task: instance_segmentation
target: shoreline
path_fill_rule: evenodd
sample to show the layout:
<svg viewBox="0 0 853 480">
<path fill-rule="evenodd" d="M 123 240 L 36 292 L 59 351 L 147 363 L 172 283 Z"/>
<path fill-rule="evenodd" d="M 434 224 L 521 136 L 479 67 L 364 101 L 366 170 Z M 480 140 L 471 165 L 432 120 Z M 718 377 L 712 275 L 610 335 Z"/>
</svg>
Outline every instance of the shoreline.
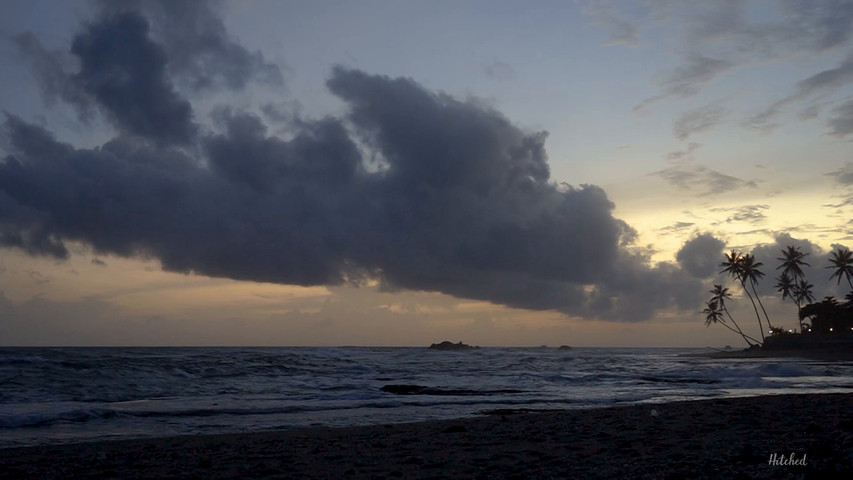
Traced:
<svg viewBox="0 0 853 480">
<path fill-rule="evenodd" d="M 810 360 L 827 361 L 853 361 L 853 350 L 847 349 L 769 349 L 756 348 L 752 349 L 715 350 L 700 352 L 683 353 L 678 356 L 693 358 L 738 359 L 763 358 L 763 359 L 782 358 L 797 358 Z"/>
<path fill-rule="evenodd" d="M 0 478 L 292 478 L 576 478 L 683 479 L 704 478 L 846 478 L 853 470 L 853 393 L 845 394 L 793 394 L 603 407 L 591 409 L 515 413 L 508 411 L 480 417 L 412 423 L 338 428 L 321 427 L 251 433 L 170 437 L 0 449 Z M 806 456 L 805 465 L 781 465 L 768 462 L 775 453 L 776 459 Z"/>
</svg>

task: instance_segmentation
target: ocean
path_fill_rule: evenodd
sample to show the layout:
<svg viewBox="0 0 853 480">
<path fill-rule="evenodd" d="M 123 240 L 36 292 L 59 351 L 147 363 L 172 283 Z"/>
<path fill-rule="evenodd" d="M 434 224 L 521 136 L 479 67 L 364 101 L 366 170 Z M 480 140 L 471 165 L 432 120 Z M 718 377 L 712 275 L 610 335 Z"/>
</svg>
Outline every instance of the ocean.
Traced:
<svg viewBox="0 0 853 480">
<path fill-rule="evenodd" d="M 705 349 L 579 348 L 565 351 L 552 348 L 486 348 L 463 352 L 436 351 L 423 348 L 291 348 L 194 347 L 190 348 L 0 348 L 0 447 L 21 446 L 193 434 L 232 433 L 311 426 L 347 426 L 381 424 L 472 416 L 499 409 L 572 409 L 625 404 L 792 393 L 853 392 L 853 362 L 826 362 L 797 359 L 713 359 L 681 356 Z"/>
</svg>

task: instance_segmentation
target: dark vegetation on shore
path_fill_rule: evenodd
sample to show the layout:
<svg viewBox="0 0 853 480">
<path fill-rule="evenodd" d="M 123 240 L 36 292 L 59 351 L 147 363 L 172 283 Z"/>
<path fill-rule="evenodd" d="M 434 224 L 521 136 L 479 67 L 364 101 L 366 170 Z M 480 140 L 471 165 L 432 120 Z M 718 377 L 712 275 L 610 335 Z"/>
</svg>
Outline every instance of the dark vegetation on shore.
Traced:
<svg viewBox="0 0 853 480">
<path fill-rule="evenodd" d="M 727 309 L 726 303 L 732 296 L 729 289 L 720 284 L 715 285 L 704 310 L 706 327 L 716 323 L 741 336 L 751 350 L 782 351 L 818 350 L 853 353 L 853 255 L 849 250 L 839 247 L 831 253 L 828 269 L 833 270 L 829 279 L 836 278 L 838 285 L 844 277 L 851 289 L 842 302 L 829 295 L 821 301 L 816 301 L 813 291 L 813 285 L 807 281 L 803 267 L 811 267 L 804 259 L 808 254 L 793 246 L 787 246 L 782 252 L 777 270 L 782 270 L 775 286 L 783 300 L 790 299 L 797 308 L 799 331 L 789 330 L 773 325 L 755 288 L 764 274 L 761 270 L 763 263 L 756 261 L 753 255 L 732 250 L 720 265 L 722 274 L 728 274 L 740 287 L 751 303 L 760 329 L 760 340 L 747 334 Z"/>
</svg>

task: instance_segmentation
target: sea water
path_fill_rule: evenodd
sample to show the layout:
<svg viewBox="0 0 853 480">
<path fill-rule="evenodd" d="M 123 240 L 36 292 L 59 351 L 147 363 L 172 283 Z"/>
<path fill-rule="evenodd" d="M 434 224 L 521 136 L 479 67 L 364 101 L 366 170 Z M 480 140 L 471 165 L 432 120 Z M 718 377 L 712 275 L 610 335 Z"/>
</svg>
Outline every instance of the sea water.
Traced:
<svg viewBox="0 0 853 480">
<path fill-rule="evenodd" d="M 683 356 L 698 349 L 518 348 L 489 348 L 460 352 L 435 351 L 423 348 L 112 348 L 0 348 L 0 447 L 191 434 L 229 433 L 312 426 L 347 426 L 391 423 L 473 416 L 494 409 L 558 409 L 784 393 L 853 392 L 853 362 L 825 362 L 797 359 L 718 359 Z M 386 385 L 418 385 L 429 387 L 428 394 L 399 395 L 382 390 Z"/>
</svg>

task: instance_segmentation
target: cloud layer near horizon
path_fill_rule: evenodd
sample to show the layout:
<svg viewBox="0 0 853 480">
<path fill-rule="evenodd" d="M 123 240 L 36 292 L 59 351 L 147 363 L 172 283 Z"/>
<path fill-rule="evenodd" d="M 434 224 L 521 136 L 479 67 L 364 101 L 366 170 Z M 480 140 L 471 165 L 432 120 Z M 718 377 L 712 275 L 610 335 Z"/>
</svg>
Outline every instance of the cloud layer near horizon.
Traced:
<svg viewBox="0 0 853 480">
<path fill-rule="evenodd" d="M 702 294 L 707 261 L 687 259 L 693 249 L 682 250 L 678 264 L 649 265 L 648 255 L 631 248 L 635 233 L 626 223 L 612 216 L 613 205 L 600 187 L 558 185 L 551 180 L 544 144 L 547 132 L 525 132 L 489 106 L 426 90 L 411 79 L 372 75 L 354 69 L 334 68 L 326 87 L 347 105 L 346 116 L 291 122 L 287 139 L 270 134 L 260 116 L 220 109 L 214 132 L 199 127 L 191 102 L 181 94 L 181 81 L 196 89 L 196 69 L 176 69 L 168 41 L 153 38 L 155 15 L 130 7 L 106 10 L 76 36 L 70 50 L 79 61 L 80 71 L 65 72 L 28 36 L 18 40 L 23 51 L 52 65 L 35 73 L 51 72 L 53 93 L 69 102 L 92 107 L 111 121 L 119 135 L 98 148 L 80 148 L 58 141 L 50 131 L 9 114 L 3 125 L 10 154 L 0 162 L 0 243 L 37 255 L 68 257 L 65 241 L 78 241 L 91 245 L 98 254 L 156 257 L 166 270 L 245 280 L 304 285 L 358 284 L 366 279 L 379 279 L 384 288 L 426 290 L 528 309 L 552 309 L 575 315 L 629 321 L 647 319 L 663 308 L 695 309 Z M 224 78 L 224 88 L 239 88 L 249 80 L 235 71 L 269 79 L 271 68 L 258 56 L 220 55 L 203 67 L 210 78 Z"/>
</svg>

